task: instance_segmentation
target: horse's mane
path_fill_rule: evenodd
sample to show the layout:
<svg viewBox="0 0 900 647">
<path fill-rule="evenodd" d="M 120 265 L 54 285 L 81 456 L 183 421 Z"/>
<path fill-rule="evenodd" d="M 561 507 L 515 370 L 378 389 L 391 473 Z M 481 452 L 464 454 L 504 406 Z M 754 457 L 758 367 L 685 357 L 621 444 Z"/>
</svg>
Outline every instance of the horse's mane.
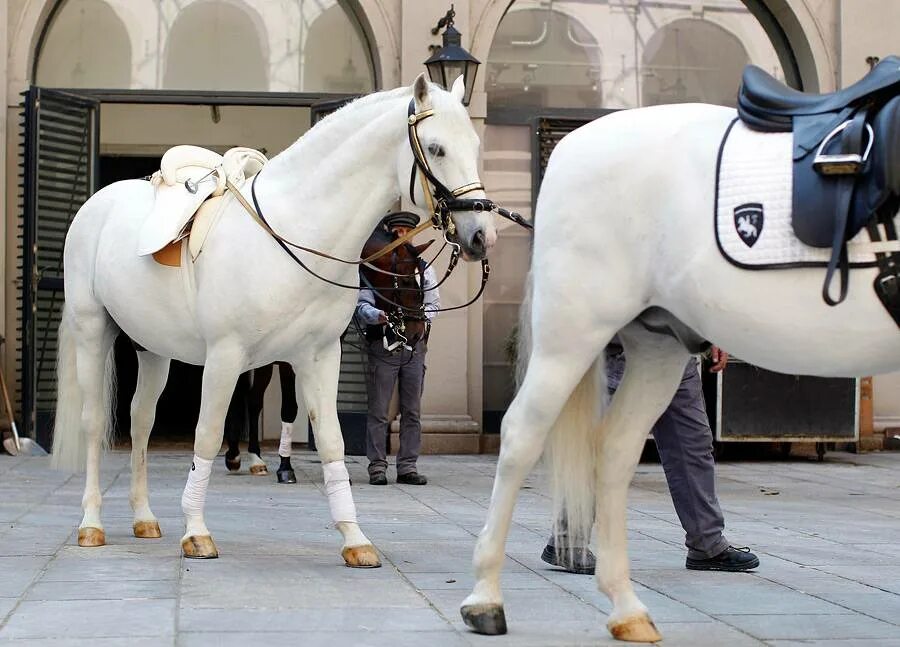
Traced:
<svg viewBox="0 0 900 647">
<path fill-rule="evenodd" d="M 281 158 L 291 164 L 295 170 L 301 170 L 304 162 L 308 164 L 318 164 L 326 156 L 335 150 L 335 143 L 348 140 L 360 130 L 360 124 L 368 123 L 384 113 L 384 104 L 397 99 L 412 97 L 412 88 L 408 86 L 370 94 L 354 100 L 328 115 L 297 139 L 293 144 L 272 159 Z M 345 118 L 351 116 L 359 118 Z"/>
</svg>

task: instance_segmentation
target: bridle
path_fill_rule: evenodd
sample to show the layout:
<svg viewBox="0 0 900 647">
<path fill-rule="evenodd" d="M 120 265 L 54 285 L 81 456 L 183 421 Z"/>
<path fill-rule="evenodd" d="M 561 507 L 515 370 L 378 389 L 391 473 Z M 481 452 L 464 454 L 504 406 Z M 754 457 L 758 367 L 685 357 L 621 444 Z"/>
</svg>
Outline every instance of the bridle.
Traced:
<svg viewBox="0 0 900 647">
<path fill-rule="evenodd" d="M 501 207 L 486 198 L 461 198 L 465 194 L 484 189 L 482 182 L 472 182 L 450 191 L 433 173 L 424 154 L 418 133 L 418 124 L 434 114 L 432 107 L 417 113 L 414 98 L 409 101 L 407 116 L 407 129 L 413 160 L 410 177 L 410 198 L 415 205 L 415 177 L 419 176 L 431 219 L 424 222 L 368 257 L 350 261 L 293 242 L 276 233 L 263 216 L 255 191 L 256 181 L 265 168 L 254 176 L 251 182 L 252 206 L 237 188 L 226 177 L 226 186 L 251 216 L 284 250 L 290 257 L 306 271 L 322 281 L 335 286 L 355 290 L 361 290 L 371 286 L 350 285 L 337 282 L 320 275 L 302 261 L 290 248 L 294 248 L 346 264 L 365 265 L 378 272 L 384 271 L 371 265 L 371 262 L 405 244 L 418 234 L 432 226 L 443 231 L 445 242 L 452 246 L 453 250 L 447 272 L 438 285 L 442 284 L 456 266 L 460 252 L 460 244 L 447 238 L 455 234 L 456 227 L 451 215 L 454 211 L 493 212 L 528 229 L 534 228 L 518 214 Z M 438 310 L 449 311 L 467 307 L 476 301 L 484 291 L 490 272 L 489 262 L 486 257 L 481 260 L 482 274 L 480 289 L 472 299 L 462 305 Z"/>
<path fill-rule="evenodd" d="M 453 211 L 494 212 L 528 229 L 533 229 L 532 225 L 523 219 L 519 214 L 500 207 L 487 198 L 461 198 L 472 191 L 485 190 L 482 182 L 472 182 L 450 190 L 434 175 L 426 158 L 418 134 L 418 124 L 434 114 L 434 110 L 429 108 L 417 113 L 414 98 L 409 101 L 407 113 L 407 128 L 410 147 L 414 158 L 410 173 L 409 196 L 413 204 L 417 204 L 415 198 L 415 183 L 417 174 L 420 180 L 428 210 L 434 227 L 442 230 L 449 236 L 455 235 L 455 224 L 452 218 Z"/>
</svg>

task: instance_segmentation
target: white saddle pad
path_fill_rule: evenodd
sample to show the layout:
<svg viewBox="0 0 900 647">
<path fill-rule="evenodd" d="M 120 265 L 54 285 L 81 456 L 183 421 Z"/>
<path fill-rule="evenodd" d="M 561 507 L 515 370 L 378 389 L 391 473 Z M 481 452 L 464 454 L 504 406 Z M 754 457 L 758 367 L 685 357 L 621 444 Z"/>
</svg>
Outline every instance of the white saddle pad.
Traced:
<svg viewBox="0 0 900 647">
<path fill-rule="evenodd" d="M 724 257 L 737 266 L 749 269 L 768 269 L 819 266 L 827 266 L 832 249 L 811 247 L 803 243 L 795 236 L 791 223 L 792 197 L 792 133 L 766 133 L 752 130 L 736 119 L 725 133 L 719 152 L 715 208 L 715 227 L 718 245 Z M 850 266 L 867 266 L 876 264 L 874 255 L 868 248 L 871 244 L 865 228 L 847 244 Z M 825 218 L 832 218 L 834 214 L 821 214 Z"/>
</svg>

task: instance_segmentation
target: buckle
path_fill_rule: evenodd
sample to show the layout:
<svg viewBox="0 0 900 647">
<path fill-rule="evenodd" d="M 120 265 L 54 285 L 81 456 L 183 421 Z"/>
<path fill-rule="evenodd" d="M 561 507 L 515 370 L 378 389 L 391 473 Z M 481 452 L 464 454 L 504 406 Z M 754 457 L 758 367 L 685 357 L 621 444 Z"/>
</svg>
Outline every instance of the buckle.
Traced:
<svg viewBox="0 0 900 647">
<path fill-rule="evenodd" d="M 868 135 L 868 141 L 864 153 L 825 154 L 825 150 L 832 140 L 850 125 L 851 121 L 849 120 L 842 123 L 829 133 L 819 146 L 813 162 L 813 168 L 822 175 L 858 175 L 868 158 L 874 142 L 874 133 L 870 124 L 864 124 Z"/>
<path fill-rule="evenodd" d="M 895 273 L 876 277 L 876 289 L 886 296 L 894 297 L 900 294 L 900 277 Z"/>
</svg>

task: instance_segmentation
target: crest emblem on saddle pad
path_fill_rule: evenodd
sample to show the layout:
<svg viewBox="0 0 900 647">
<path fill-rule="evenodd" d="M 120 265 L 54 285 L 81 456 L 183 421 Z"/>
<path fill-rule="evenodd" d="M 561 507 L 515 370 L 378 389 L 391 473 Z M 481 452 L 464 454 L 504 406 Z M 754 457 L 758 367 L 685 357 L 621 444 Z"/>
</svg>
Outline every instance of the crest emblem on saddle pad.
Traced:
<svg viewBox="0 0 900 647">
<path fill-rule="evenodd" d="M 760 203 L 745 203 L 734 208 L 734 222 L 736 230 L 741 239 L 748 247 L 752 247 L 758 240 L 762 232 L 764 221 L 764 216 L 763 205 Z"/>
</svg>

